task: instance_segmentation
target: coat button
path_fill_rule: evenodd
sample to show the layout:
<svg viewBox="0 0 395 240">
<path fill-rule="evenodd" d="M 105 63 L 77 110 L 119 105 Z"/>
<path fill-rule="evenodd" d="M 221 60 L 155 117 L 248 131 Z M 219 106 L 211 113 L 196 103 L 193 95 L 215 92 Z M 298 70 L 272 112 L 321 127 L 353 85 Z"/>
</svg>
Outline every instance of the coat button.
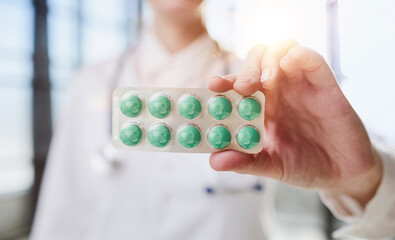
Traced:
<svg viewBox="0 0 395 240">
<path fill-rule="evenodd" d="M 205 190 L 206 193 L 210 195 L 214 193 L 214 189 L 210 187 L 206 187 Z"/>
<path fill-rule="evenodd" d="M 254 185 L 254 190 L 258 191 L 262 191 L 263 189 L 263 185 L 259 183 L 258 183 Z"/>
</svg>

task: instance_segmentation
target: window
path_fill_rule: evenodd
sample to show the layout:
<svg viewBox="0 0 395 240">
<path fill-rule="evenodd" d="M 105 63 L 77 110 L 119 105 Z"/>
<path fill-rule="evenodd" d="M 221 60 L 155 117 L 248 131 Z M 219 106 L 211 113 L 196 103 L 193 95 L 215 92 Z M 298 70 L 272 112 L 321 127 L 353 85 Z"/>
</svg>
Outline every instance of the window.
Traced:
<svg viewBox="0 0 395 240">
<path fill-rule="evenodd" d="M 17 1 L 4 1 L 0 2 L 0 27 L 3 31 L 0 31 L 0 108 L 2 112 L 0 120 L 0 195 L 24 191 L 30 187 L 32 183 L 33 175 L 31 164 L 33 152 L 32 148 L 31 111 L 31 105 L 32 93 L 31 89 L 32 71 L 33 35 L 33 8 L 30 1 L 26 0 L 21 0 Z"/>
<path fill-rule="evenodd" d="M 34 72 L 33 68 L 35 9 L 33 5 L 33 0 L 2 0 L 0 5 L 0 108 L 2 112 L 0 122 L 0 210 L 6 209 L 7 213 L 0 212 L 0 236 L 8 238 L 25 231 L 28 227 L 31 208 L 29 194 L 34 182 L 33 158 L 34 154 L 33 145 L 33 94 L 32 83 Z M 137 20 L 138 1 L 120 0 L 47 0 L 48 9 L 47 18 L 47 26 L 49 67 L 51 90 L 52 119 L 55 123 L 68 91 L 75 69 L 84 64 L 91 64 L 120 54 L 128 45 L 136 30 Z"/>
<path fill-rule="evenodd" d="M 137 27 L 137 21 L 138 1 L 118 0 L 87 0 L 81 1 L 75 0 L 71 1 L 61 0 L 48 0 L 49 11 L 48 16 L 48 31 L 51 87 L 52 107 L 52 112 L 54 123 L 58 115 L 67 96 L 68 90 L 73 76 L 76 69 L 81 66 L 87 64 L 93 64 L 118 55 L 127 48 L 132 40 Z"/>
</svg>

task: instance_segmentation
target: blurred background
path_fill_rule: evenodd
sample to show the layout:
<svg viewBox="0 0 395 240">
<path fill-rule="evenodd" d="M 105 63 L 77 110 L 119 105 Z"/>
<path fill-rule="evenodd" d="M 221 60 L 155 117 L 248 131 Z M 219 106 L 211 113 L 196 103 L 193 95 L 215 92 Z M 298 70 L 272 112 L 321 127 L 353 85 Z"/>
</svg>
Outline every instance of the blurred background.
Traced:
<svg viewBox="0 0 395 240">
<path fill-rule="evenodd" d="M 73 74 L 82 65 L 95 63 L 118 55 L 136 42 L 139 27 L 150 23 L 152 13 L 147 3 L 136 0 L 0 0 L 0 189 L 0 239 L 23 239 L 28 237 L 51 135 L 68 93 Z M 311 47 L 325 56 L 331 64 L 348 98 L 375 137 L 395 146 L 395 78 L 393 74 L 395 31 L 395 1 L 389 0 L 367 1 L 355 0 L 339 1 L 338 13 L 336 0 L 207 0 L 204 6 L 206 22 L 210 34 L 225 48 L 244 58 L 249 49 L 257 43 L 271 44 L 286 38 L 296 38 L 301 44 Z M 277 204 L 280 231 L 276 239 L 331 239 L 330 233 L 340 225 L 320 202 L 316 194 L 286 186 L 280 185 Z"/>
</svg>

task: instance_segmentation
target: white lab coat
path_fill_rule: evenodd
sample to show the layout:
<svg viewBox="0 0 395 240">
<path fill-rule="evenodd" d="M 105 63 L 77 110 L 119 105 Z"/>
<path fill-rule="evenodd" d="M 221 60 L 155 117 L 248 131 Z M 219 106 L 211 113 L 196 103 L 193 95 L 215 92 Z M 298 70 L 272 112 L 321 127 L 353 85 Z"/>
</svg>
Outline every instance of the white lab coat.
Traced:
<svg viewBox="0 0 395 240">
<path fill-rule="evenodd" d="M 85 68 L 79 72 L 74 81 L 71 100 L 67 112 L 62 116 L 52 142 L 32 238 L 37 240 L 118 239 L 170 239 L 266 239 L 264 233 L 270 231 L 262 228 L 262 212 L 265 206 L 271 206 L 273 194 L 263 194 L 270 191 L 270 185 L 265 182 L 262 191 L 252 190 L 257 177 L 232 173 L 217 173 L 209 167 L 208 154 L 189 154 L 154 152 L 115 152 L 116 158 L 121 160 L 118 168 L 109 169 L 103 166 L 109 162 L 96 157 L 110 139 L 110 102 L 113 82 L 117 81 L 119 86 L 205 87 L 209 77 L 216 74 L 225 74 L 224 68 L 231 72 L 238 72 L 242 63 L 234 56 L 219 50 L 217 43 L 205 35 L 196 40 L 180 52 L 172 55 L 167 52 L 152 32 L 145 32 L 141 38 L 137 47 L 129 51 L 118 81 L 114 79 L 117 64 L 116 60 Z M 214 194 L 206 193 L 206 187 L 213 188 Z M 264 216 L 268 216 L 270 208 Z"/>
<path fill-rule="evenodd" d="M 118 77 L 119 81 L 114 79 L 118 59 L 85 68 L 77 74 L 72 91 L 71 101 L 66 112 L 61 119 L 52 143 L 36 218 L 32 234 L 32 240 L 123 239 L 265 239 L 272 227 L 267 227 L 273 223 L 273 199 L 272 186 L 269 180 L 259 179 L 264 185 L 263 191 L 252 190 L 256 177 L 231 173 L 217 173 L 210 169 L 207 154 L 194 154 L 139 152 L 118 152 L 108 147 L 110 135 L 110 97 L 114 81 L 118 81 L 117 86 L 205 87 L 209 75 L 224 74 L 224 64 L 230 72 L 238 72 L 241 64 L 232 54 L 223 59 L 224 52 L 219 50 L 216 43 L 206 35 L 201 37 L 181 51 L 172 55 L 166 52 L 152 32 L 145 32 L 136 48 L 129 51 L 121 72 Z M 350 222 L 350 226 L 343 233 L 371 237 L 381 237 L 395 231 L 395 191 L 389 190 L 394 186 L 395 164 L 394 157 L 382 153 L 386 169 L 380 189 L 364 212 L 358 210 L 357 204 L 345 196 L 336 196 L 330 199 L 323 196 L 325 202 L 338 217 Z M 114 156 L 119 162 L 113 166 L 98 156 L 102 150 L 105 156 Z M 209 194 L 205 191 L 208 186 L 214 190 L 214 194 Z M 353 216 L 347 216 L 346 212 L 352 212 Z M 384 204 L 383 199 L 390 201 Z"/>
</svg>

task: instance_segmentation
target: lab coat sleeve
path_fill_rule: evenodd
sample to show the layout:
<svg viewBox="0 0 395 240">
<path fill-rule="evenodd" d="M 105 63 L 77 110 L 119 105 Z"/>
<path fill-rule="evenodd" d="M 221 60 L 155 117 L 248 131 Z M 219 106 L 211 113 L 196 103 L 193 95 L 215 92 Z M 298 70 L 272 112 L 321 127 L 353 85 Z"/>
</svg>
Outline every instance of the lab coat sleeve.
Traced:
<svg viewBox="0 0 395 240">
<path fill-rule="evenodd" d="M 333 233 L 334 237 L 351 236 L 373 239 L 377 239 L 395 236 L 395 151 L 390 149 L 386 149 L 382 147 L 376 147 L 381 157 L 383 165 L 383 177 L 379 187 L 374 197 L 367 205 L 364 210 L 357 201 L 350 197 L 345 195 L 329 196 L 322 194 L 321 197 L 323 201 L 337 218 L 349 224 Z"/>
</svg>

